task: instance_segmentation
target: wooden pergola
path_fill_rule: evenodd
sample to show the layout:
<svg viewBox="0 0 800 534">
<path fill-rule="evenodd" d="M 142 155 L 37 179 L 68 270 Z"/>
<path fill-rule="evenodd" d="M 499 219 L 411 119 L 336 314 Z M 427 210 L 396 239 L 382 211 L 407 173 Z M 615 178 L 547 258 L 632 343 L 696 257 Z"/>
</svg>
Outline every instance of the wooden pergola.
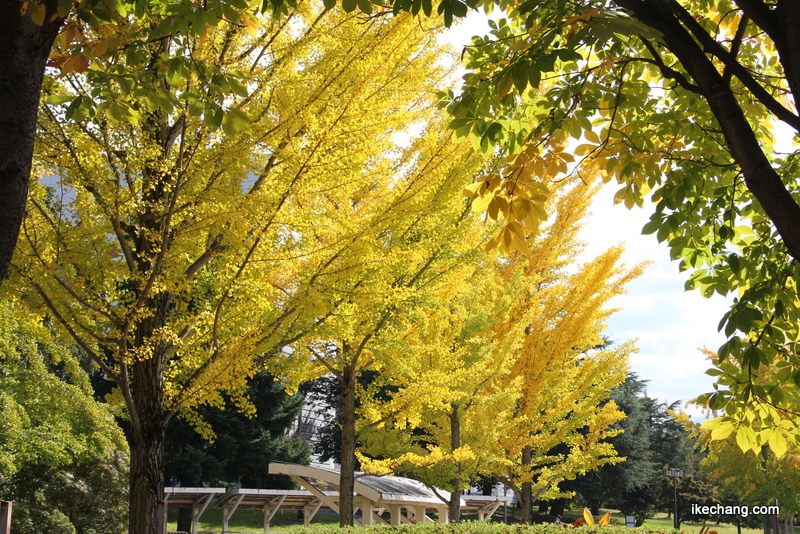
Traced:
<svg viewBox="0 0 800 534">
<path fill-rule="evenodd" d="M 198 534 L 198 526 L 199 520 L 202 515 L 215 496 L 225 493 L 226 488 L 198 488 L 166 487 L 164 489 L 163 514 L 162 518 L 163 532 L 166 532 L 167 514 L 169 506 L 176 506 L 180 508 L 186 508 L 191 507 L 192 511 L 192 519 L 191 534 Z"/>
<path fill-rule="evenodd" d="M 438 512 L 438 523 L 448 523 L 448 505 L 428 488 L 416 481 L 402 477 L 372 476 L 357 473 L 354 488 L 354 506 L 361 511 L 361 517 L 354 520 L 360 525 L 379 523 L 398 525 L 402 523 L 419 523 L 434 521 L 426 514 L 430 512 Z M 269 473 L 274 474 L 281 474 L 289 476 L 319 500 L 320 505 L 339 513 L 339 472 L 328 468 L 304 466 L 295 464 L 274 462 L 269 464 Z M 318 489 L 311 480 L 319 481 L 333 488 L 337 492 L 329 494 Z M 449 492 L 439 491 L 443 498 L 449 498 Z M 388 521 L 381 516 L 388 512 L 389 516 Z M 461 507 L 465 505 L 462 498 Z"/>
<path fill-rule="evenodd" d="M 308 526 L 315 515 L 320 509 L 328 509 L 315 494 L 304 490 L 250 489 L 240 488 L 228 492 L 218 499 L 215 506 L 223 509 L 223 534 L 227 534 L 229 522 L 234 512 L 239 509 L 259 509 L 264 511 L 264 533 L 269 531 L 271 521 L 278 510 L 303 510 L 304 525 Z M 326 498 L 339 497 L 337 492 L 322 492 Z"/>
<path fill-rule="evenodd" d="M 309 524 L 319 510 L 339 511 L 339 471 L 328 468 L 274 462 L 269 464 L 269 473 L 287 475 L 301 486 L 302 490 L 256 489 L 241 488 L 226 492 L 225 488 L 190 488 L 166 487 L 162 522 L 166 534 L 166 517 L 169 506 L 192 507 L 192 521 L 191 534 L 198 534 L 199 518 L 215 498 L 215 506 L 222 509 L 222 534 L 232 534 L 229 530 L 229 521 L 238 509 L 263 509 L 264 519 L 264 534 L 269 531 L 271 522 L 278 510 L 302 510 L 305 526 Z M 377 523 L 396 525 L 403 523 L 420 523 L 433 521 L 428 513 L 437 512 L 439 524 L 448 522 L 448 505 L 443 499 L 449 499 L 450 493 L 438 489 L 441 499 L 433 491 L 417 481 L 402 477 L 374 476 L 357 473 L 354 491 L 354 505 L 361 515 L 354 520 L 359 526 Z M 507 498 L 490 496 L 461 496 L 460 503 L 463 512 L 477 513 L 480 520 L 488 519 Z M 320 484 L 332 489 L 319 489 Z"/>
</svg>

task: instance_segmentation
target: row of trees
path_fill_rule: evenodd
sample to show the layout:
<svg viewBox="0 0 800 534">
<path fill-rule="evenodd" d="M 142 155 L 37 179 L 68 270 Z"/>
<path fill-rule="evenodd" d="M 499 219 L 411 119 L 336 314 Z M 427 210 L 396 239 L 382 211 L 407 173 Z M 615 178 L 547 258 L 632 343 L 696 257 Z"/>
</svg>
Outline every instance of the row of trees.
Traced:
<svg viewBox="0 0 800 534">
<path fill-rule="evenodd" d="M 490 245 L 524 258 L 544 214 L 552 175 L 567 170 L 566 137 L 581 138 L 582 173 L 594 168 L 624 184 L 617 198 L 630 206 L 653 188 L 659 211 L 649 226 L 694 273 L 689 284 L 707 293 L 740 291 L 739 299 L 723 322 L 730 339 L 714 362 L 722 391 L 704 398 L 712 409 L 727 407 L 712 436 L 722 438 L 736 428 L 738 446 L 758 452 L 766 444 L 780 455 L 792 447 L 796 396 L 794 265 L 793 159 L 769 154 L 768 118 L 796 125 L 796 114 L 780 100 L 793 94 L 792 2 L 720 2 L 707 9 L 665 0 L 506 5 L 509 17 L 467 51 L 470 69 L 466 90 L 448 106 L 457 135 L 488 155 L 499 144 L 513 156 L 487 170 L 475 156 L 445 143 L 425 90 L 395 73 L 431 80 L 414 65 L 434 63 L 407 28 L 378 16 L 355 29 L 310 6 L 268 2 L 259 7 L 285 14 L 262 27 L 243 1 L 219 2 L 201 9 L 177 0 L 169 10 L 92 3 L 27 2 L 4 18 L 12 65 L 5 70 L 0 95 L 15 104 L 1 113 L 9 147 L 2 163 L 4 259 L 16 235 L 29 165 L 24 153 L 33 138 L 30 91 L 20 91 L 19 79 L 35 89 L 49 48 L 60 29 L 62 37 L 51 63 L 65 78 L 46 81 L 47 112 L 41 123 L 37 174 L 61 177 L 61 190 L 35 192 L 16 265 L 18 297 L 44 310 L 119 387 L 118 396 L 131 416 L 134 517 L 152 525 L 160 478 L 161 436 L 172 414 L 198 404 L 224 404 L 223 390 L 245 409 L 244 383 L 264 363 L 295 381 L 328 371 L 341 375 L 347 407 L 355 407 L 355 379 L 362 368 L 384 366 L 372 348 L 389 331 L 396 341 L 419 308 L 446 294 L 468 311 L 460 292 L 435 283 L 453 272 L 467 276 L 488 237 L 471 225 L 471 216 L 445 203 L 480 170 L 484 178 L 468 188 L 475 209 L 507 217 Z M 390 136 L 415 124 L 427 131 L 408 147 L 399 147 Z M 371 425 L 396 418 L 387 405 L 363 416 Z M 467 11 L 463 3 L 441 2 L 446 21 Z M 417 371 L 387 369 L 385 374 L 402 386 Z M 396 1 L 392 9 L 431 12 L 431 6 Z M 373 63 L 383 45 L 400 55 Z M 390 246 L 400 260 L 380 264 Z M 557 80 L 542 92 L 535 89 L 549 75 Z M 344 433 L 348 450 L 354 447 L 353 433 Z M 399 455 L 414 464 L 413 450 Z"/>
<path fill-rule="evenodd" d="M 427 477 L 458 491 L 476 471 L 487 469 L 507 480 L 528 506 L 537 496 L 556 495 L 558 482 L 614 459 L 613 449 L 602 441 L 621 413 L 603 399 L 624 378 L 629 346 L 598 351 L 605 303 L 640 271 L 618 268 L 619 248 L 581 266 L 574 265 L 576 230 L 591 196 L 591 186 L 568 180 L 548 184 L 553 217 L 545 233 L 522 254 L 505 259 L 486 249 L 496 227 L 480 223 L 461 190 L 495 165 L 465 146 L 451 143 L 433 96 L 448 77 L 434 33 L 409 17 L 367 19 L 328 11 L 305 1 L 284 18 L 263 19 L 208 10 L 198 22 L 203 32 L 154 38 L 122 55 L 97 55 L 89 72 L 73 62 L 76 43 L 93 48 L 119 31 L 134 35 L 151 32 L 153 25 L 130 17 L 120 29 L 88 24 L 63 28 L 61 77 L 46 78 L 31 197 L 5 295 L 46 318 L 62 340 L 93 361 L 113 389 L 105 398 L 125 415 L 130 453 L 130 533 L 152 533 L 164 482 L 164 432 L 176 413 L 211 438 L 212 407 L 257 413 L 246 387 L 266 367 L 292 390 L 303 381 L 331 373 L 342 383 L 342 523 L 352 523 L 352 486 L 356 441 L 362 439 L 364 462 L 384 460 L 373 468 L 424 469 Z M 365 371 L 377 371 L 379 380 L 362 392 L 356 385 Z M 499 241 L 503 249 L 521 248 L 511 233 Z M 384 383 L 393 387 L 391 396 L 375 394 Z M 495 440 L 486 440 L 486 428 L 496 428 Z"/>
<path fill-rule="evenodd" d="M 794 439 L 787 422 L 798 411 L 797 366 L 792 357 L 797 303 L 793 296 L 798 245 L 795 158 L 775 151 L 769 125 L 776 120 L 796 132 L 800 122 L 792 101 L 799 82 L 794 28 L 800 12 L 794 1 L 730 0 L 679 2 L 675 0 L 619 0 L 582 3 L 492 0 L 442 0 L 436 8 L 448 25 L 471 8 L 506 9 L 508 17 L 497 23 L 492 36 L 480 37 L 466 52 L 471 73 L 459 97 L 449 94 L 457 137 L 468 137 L 485 153 L 500 144 L 514 157 L 503 176 L 515 184 L 513 190 L 536 189 L 535 175 L 555 168 L 542 153 L 561 154 L 566 135 L 587 141 L 579 150 L 583 159 L 623 185 L 617 199 L 630 207 L 651 191 L 658 208 L 647 230 L 656 233 L 693 274 L 688 284 L 708 294 L 742 292 L 723 322 L 729 339 L 720 352 L 720 364 L 730 357 L 734 367 L 718 366 L 720 392 L 708 396 L 715 408 L 730 407 L 720 423 L 744 432 L 743 444 L 756 451 L 774 431 Z M 62 73 L 83 72 L 98 58 L 93 96 L 74 101 L 69 116 L 109 112 L 115 120 L 139 122 L 140 109 L 116 98 L 121 82 L 125 91 L 148 96 L 148 111 L 173 112 L 183 91 L 181 81 L 199 75 L 210 82 L 189 98 L 208 124 L 234 129 L 243 119 L 225 100 L 243 88 L 225 71 L 215 72 L 192 48 L 221 19 L 255 32 L 255 19 L 246 0 L 224 0 L 199 7 L 189 0 L 130 3 L 58 0 L 33 0 L 3 8 L 0 49 L 9 61 L 0 81 L 0 122 L 3 126 L 0 192 L 0 277 L 5 277 L 24 212 L 30 174 L 39 91 L 46 62 L 60 31 L 62 48 L 49 59 Z M 524 229 L 534 230 L 541 216 L 525 217 L 541 202 L 523 198 L 510 203 L 501 183 L 486 180 L 487 206 L 497 197 L 493 210 L 506 214 L 507 247 L 524 245 Z M 433 13 L 433 3 L 402 0 L 386 3 L 348 0 L 341 3 L 344 11 Z M 259 10 L 294 17 L 295 0 L 262 0 Z M 152 72 L 152 45 L 160 42 L 163 70 Z M 782 373 L 758 373 L 761 365 L 788 363 Z M 542 98 L 536 90 L 543 79 L 557 79 Z M 107 71 L 103 61 L 114 62 L 115 70 Z"/>
</svg>

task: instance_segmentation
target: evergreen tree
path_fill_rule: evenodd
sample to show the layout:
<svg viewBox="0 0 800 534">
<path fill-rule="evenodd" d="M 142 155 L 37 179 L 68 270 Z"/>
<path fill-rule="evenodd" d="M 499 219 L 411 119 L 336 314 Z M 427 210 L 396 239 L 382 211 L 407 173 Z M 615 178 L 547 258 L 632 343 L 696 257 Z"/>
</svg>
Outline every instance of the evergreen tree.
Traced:
<svg viewBox="0 0 800 534">
<path fill-rule="evenodd" d="M 624 383 L 615 389 L 610 397 L 626 415 L 625 419 L 615 424 L 615 428 L 623 432 L 607 440 L 613 445 L 619 456 L 624 457 L 626 461 L 606 465 L 578 479 L 577 487 L 588 504 L 593 514 L 598 516 L 601 505 L 616 500 L 623 500 L 625 495 L 640 491 L 650 485 L 658 474 L 654 457 L 650 447 L 653 432 L 649 423 L 648 413 L 641 399 L 645 396 L 646 381 L 640 380 L 635 373 L 630 372 Z"/>
<path fill-rule="evenodd" d="M 200 407 L 194 412 L 202 418 L 204 432 L 197 432 L 186 418 L 174 418 L 167 427 L 165 455 L 165 479 L 167 483 L 183 486 L 222 485 L 234 485 L 249 488 L 279 488 L 292 489 L 296 486 L 284 477 L 267 474 L 270 461 L 281 461 L 308 464 L 310 453 L 309 446 L 298 439 L 285 438 L 286 431 L 297 421 L 303 406 L 304 396 L 298 394 L 291 396 L 287 394 L 282 384 L 269 374 L 262 371 L 250 381 L 247 395 L 257 411 L 253 416 L 241 413 L 229 399 L 224 407 Z M 208 430 L 212 430 L 214 435 L 209 435 Z"/>
<path fill-rule="evenodd" d="M 623 432 L 609 439 L 619 455 L 627 459 L 623 462 L 606 465 L 578 479 L 576 489 L 590 506 L 593 513 L 597 516 L 600 507 L 606 504 L 616 506 L 626 515 L 634 515 L 638 527 L 660 507 L 671 509 L 673 498 L 671 482 L 663 475 L 666 467 L 682 468 L 686 476 L 694 471 L 692 460 L 692 442 L 689 438 L 689 433 L 675 414 L 678 402 L 668 405 L 646 395 L 646 381 L 639 379 L 635 373 L 629 373 L 627 380 L 612 393 L 611 397 L 626 414 L 626 418 L 618 423 L 617 427 Z"/>
</svg>

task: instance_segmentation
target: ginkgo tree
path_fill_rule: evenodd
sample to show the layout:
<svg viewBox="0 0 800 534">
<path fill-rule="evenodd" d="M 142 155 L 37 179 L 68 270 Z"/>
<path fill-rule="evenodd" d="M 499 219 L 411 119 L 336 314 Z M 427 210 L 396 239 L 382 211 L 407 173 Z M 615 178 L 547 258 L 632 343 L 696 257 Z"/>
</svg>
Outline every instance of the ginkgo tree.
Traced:
<svg viewBox="0 0 800 534">
<path fill-rule="evenodd" d="M 360 440 L 358 454 L 362 468 L 371 472 L 408 474 L 430 486 L 448 505 L 448 521 L 459 522 L 461 490 L 485 471 L 488 464 L 503 452 L 497 444 L 505 435 L 520 392 L 508 378 L 511 362 L 505 355 L 510 354 L 522 334 L 495 340 L 492 325 L 502 317 L 507 317 L 517 295 L 510 280 L 503 276 L 502 259 L 495 254 L 481 251 L 475 260 L 463 265 L 435 287 L 426 305 L 418 306 L 390 328 L 389 358 L 385 358 L 380 367 L 381 383 L 392 387 L 387 393 L 372 386 L 361 391 L 358 427 Z M 449 495 L 441 494 L 438 489 L 449 491 Z"/>
<path fill-rule="evenodd" d="M 612 402 L 605 402 L 612 388 L 624 380 L 631 345 L 626 344 L 614 350 L 591 350 L 602 343 L 599 334 L 610 311 L 604 307 L 641 269 L 624 270 L 617 266 L 621 249 L 615 249 L 581 266 L 571 265 L 580 247 L 576 234 L 593 189 L 581 183 L 561 190 L 552 208 L 554 219 L 543 236 L 533 241 L 527 254 L 513 254 L 505 260 L 488 253 L 477 269 L 458 277 L 461 283 L 440 288 L 445 295 L 438 307 L 420 310 L 393 337 L 403 340 L 403 356 L 382 367 L 386 381 L 394 387 L 387 400 L 361 403 L 365 442 L 361 454 L 362 465 L 375 472 L 407 472 L 429 484 L 450 491 L 450 519 L 459 519 L 460 491 L 480 475 L 493 475 L 513 489 L 523 507 L 523 521 L 531 522 L 531 503 L 537 499 L 558 497 L 558 483 L 611 461 L 619 461 L 612 447 L 601 441 L 615 432 L 608 428 L 623 415 Z"/>
<path fill-rule="evenodd" d="M 289 17 L 271 20 L 255 32 L 228 20 L 190 41 L 188 60 L 212 67 L 180 78 L 180 99 L 166 103 L 152 91 L 129 90 L 124 78 L 114 78 L 120 59 L 95 61 L 99 72 L 115 79 L 117 98 L 88 109 L 74 103 L 93 99 L 93 77 L 74 72 L 49 81 L 37 152 L 37 177 L 50 185 L 35 184 L 14 265 L 14 291 L 31 306 L 49 315 L 61 333 L 86 352 L 117 387 L 111 401 L 123 405 L 130 421 L 131 487 L 130 533 L 154 533 L 163 484 L 163 439 L 166 422 L 179 410 L 192 420 L 192 405 L 220 405 L 226 392 L 246 412 L 250 405 L 242 395 L 247 379 L 266 365 L 288 373 L 304 371 L 296 360 L 286 365 L 284 347 L 305 338 L 347 304 L 347 298 L 322 299 L 328 281 L 347 276 L 346 265 L 368 264 L 369 245 L 359 246 L 359 237 L 402 210 L 404 204 L 392 205 L 391 180 L 401 185 L 404 170 L 392 135 L 435 116 L 430 97 L 442 75 L 434 60 L 441 55 L 433 34 L 408 18 L 367 20 L 325 12 L 314 2 L 304 3 Z M 173 87 L 177 78 L 166 64 L 169 43 L 158 39 L 145 48 L 151 61 L 132 63 L 159 88 Z M 221 85 L 230 89 L 223 114 L 194 97 Z"/>
<path fill-rule="evenodd" d="M 398 335 L 398 325 L 414 322 L 419 313 L 439 305 L 442 298 L 441 287 L 455 283 L 462 284 L 463 271 L 477 269 L 485 247 L 486 230 L 471 213 L 461 194 L 463 187 L 470 183 L 481 168 L 482 159 L 467 148 L 450 143 L 445 123 L 435 117 L 438 112 L 431 99 L 429 127 L 398 155 L 398 159 L 388 168 L 375 168 L 373 178 L 359 185 L 362 195 L 349 205 L 322 215 L 318 221 L 319 227 L 331 232 L 348 225 L 367 228 L 350 241 L 347 252 L 340 255 L 330 265 L 331 274 L 322 278 L 315 295 L 321 308 L 328 311 L 329 317 L 293 351 L 286 370 L 300 380 L 330 374 L 338 379 L 342 388 L 341 455 L 338 511 L 341 525 L 353 525 L 353 491 L 357 443 L 365 428 L 363 415 L 356 410 L 356 399 L 360 394 L 362 409 L 370 405 L 370 395 L 359 391 L 358 378 L 365 370 L 378 371 L 382 375 L 367 388 L 372 392 L 384 384 L 386 367 L 406 360 L 407 339 Z M 425 397 L 437 395 L 436 390 L 421 384 L 416 393 Z M 292 367 L 302 367 L 298 360 L 305 357 L 306 365 L 302 373 Z M 406 404 L 403 413 L 413 413 L 416 406 Z M 376 421 L 366 421 L 368 427 Z"/>
<path fill-rule="evenodd" d="M 531 285 L 514 310 L 514 315 L 522 319 L 526 334 L 515 353 L 511 376 L 522 376 L 521 399 L 514 414 L 514 427 L 500 442 L 512 465 L 495 465 L 492 473 L 514 490 L 523 508 L 523 519 L 530 519 L 532 503 L 539 498 L 559 497 L 558 484 L 606 463 L 618 461 L 613 448 L 603 440 L 617 432 L 608 428 L 623 416 L 614 403 L 607 400 L 611 390 L 625 380 L 628 356 L 636 350 L 630 342 L 617 347 L 603 348 L 606 343 L 601 336 L 605 321 L 614 310 L 606 307 L 611 298 L 624 292 L 624 286 L 642 273 L 642 266 L 625 269 L 618 264 L 623 250 L 616 246 L 583 265 L 570 267 L 580 247 L 577 232 L 592 194 L 591 188 L 581 185 L 561 196 L 554 207 L 555 219 L 530 254 L 513 256 L 510 260 L 527 278 Z M 499 325 L 500 333 L 520 326 L 515 322 Z"/>
</svg>

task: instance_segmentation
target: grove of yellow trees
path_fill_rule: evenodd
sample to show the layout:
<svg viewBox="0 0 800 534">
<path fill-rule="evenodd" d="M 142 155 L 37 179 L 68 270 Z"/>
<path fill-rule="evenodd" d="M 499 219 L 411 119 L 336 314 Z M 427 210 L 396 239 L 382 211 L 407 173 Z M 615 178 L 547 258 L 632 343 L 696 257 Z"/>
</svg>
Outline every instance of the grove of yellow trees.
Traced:
<svg viewBox="0 0 800 534">
<path fill-rule="evenodd" d="M 224 20 L 178 42 L 163 36 L 131 51 L 132 57 L 96 58 L 90 71 L 62 69 L 63 76 L 47 78 L 37 141 L 32 191 L 6 294 L 47 318 L 63 339 L 90 357 L 115 388 L 107 400 L 122 409 L 130 424 L 130 533 L 153 534 L 163 490 L 164 428 L 178 412 L 203 432 L 210 431 L 192 408 L 202 405 L 221 406 L 229 395 L 245 413 L 253 410 L 243 392 L 249 378 L 265 368 L 292 384 L 330 372 L 344 384 L 341 524 L 351 524 L 353 471 L 357 441 L 374 444 L 379 431 L 438 427 L 439 460 L 430 472 L 458 490 L 477 469 L 495 473 L 526 497 L 555 493 L 557 482 L 617 458 L 601 441 L 619 415 L 606 393 L 624 378 L 629 346 L 597 351 L 607 302 L 637 271 L 618 268 L 618 249 L 573 270 L 576 229 L 590 199 L 590 188 L 579 184 L 559 189 L 552 222 L 527 253 L 499 257 L 487 244 L 496 228 L 473 213 L 463 189 L 496 166 L 465 145 L 452 143 L 435 100 L 451 76 L 433 29 L 408 16 L 368 18 L 329 11 L 308 0 L 283 18 Z M 366 369 L 375 370 L 399 392 L 381 405 L 356 388 L 356 377 Z M 117 90 L 117 99 L 86 105 L 110 86 Z M 130 74 L 153 82 L 151 89 L 130 84 Z M 200 95 L 216 91 L 220 97 L 216 106 Z M 173 47 L 188 51 L 186 57 L 172 57 Z M 414 449 L 420 459 L 434 453 Z"/>
</svg>

